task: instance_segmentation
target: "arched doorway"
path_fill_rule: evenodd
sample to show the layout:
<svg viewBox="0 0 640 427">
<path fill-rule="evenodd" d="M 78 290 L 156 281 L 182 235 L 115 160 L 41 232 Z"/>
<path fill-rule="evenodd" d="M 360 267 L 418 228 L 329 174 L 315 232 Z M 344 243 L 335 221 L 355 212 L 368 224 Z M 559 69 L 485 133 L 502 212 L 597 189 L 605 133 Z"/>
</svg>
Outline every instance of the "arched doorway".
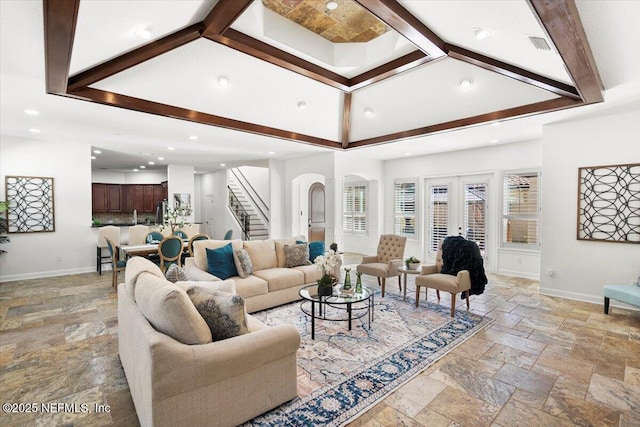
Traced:
<svg viewBox="0 0 640 427">
<path fill-rule="evenodd" d="M 325 241 L 325 229 L 326 225 L 325 212 L 325 188 L 324 184 L 316 182 L 309 187 L 308 199 L 309 203 L 308 232 L 308 241 Z"/>
</svg>

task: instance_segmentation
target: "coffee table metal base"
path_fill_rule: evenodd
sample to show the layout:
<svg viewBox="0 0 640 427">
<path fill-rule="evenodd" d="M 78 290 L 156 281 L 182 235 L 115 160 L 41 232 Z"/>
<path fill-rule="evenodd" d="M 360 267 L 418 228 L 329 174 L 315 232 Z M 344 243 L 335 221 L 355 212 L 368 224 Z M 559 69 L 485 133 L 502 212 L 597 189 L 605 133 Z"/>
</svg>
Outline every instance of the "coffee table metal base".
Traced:
<svg viewBox="0 0 640 427">
<path fill-rule="evenodd" d="M 315 340 L 315 329 L 316 319 L 328 321 L 344 321 L 348 322 L 348 330 L 352 330 L 352 321 L 368 316 L 368 327 L 371 328 L 371 323 L 374 319 L 374 295 L 372 291 L 364 299 L 349 301 L 342 299 L 336 302 L 336 297 L 332 296 L 313 298 L 306 298 L 301 304 L 301 311 L 311 318 L 311 338 Z M 346 316 L 331 317 L 327 317 L 327 308 L 346 311 Z M 310 309 L 307 307 L 310 302 Z"/>
</svg>

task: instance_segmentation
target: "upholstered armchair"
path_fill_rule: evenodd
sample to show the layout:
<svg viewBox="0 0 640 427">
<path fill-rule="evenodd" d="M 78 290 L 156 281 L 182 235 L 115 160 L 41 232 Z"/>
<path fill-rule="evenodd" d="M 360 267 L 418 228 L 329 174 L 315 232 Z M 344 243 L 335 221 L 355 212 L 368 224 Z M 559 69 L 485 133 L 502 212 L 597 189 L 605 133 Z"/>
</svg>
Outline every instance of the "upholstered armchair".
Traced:
<svg viewBox="0 0 640 427">
<path fill-rule="evenodd" d="M 460 270 L 457 275 L 443 274 L 441 272 L 443 264 L 443 257 L 442 242 L 440 242 L 436 256 L 436 264 L 423 266 L 421 272 L 416 278 L 416 300 L 415 304 L 418 308 L 421 287 L 425 287 L 425 301 L 427 298 L 427 289 L 431 288 L 436 290 L 438 301 L 440 301 L 440 290 L 451 293 L 451 317 L 455 316 L 456 297 L 458 293 L 466 293 L 466 297 L 467 309 L 469 309 L 469 291 L 471 287 L 471 282 L 469 270 Z"/>
<path fill-rule="evenodd" d="M 406 241 L 406 237 L 390 234 L 386 235 L 381 235 L 378 244 L 376 256 L 364 256 L 361 264 L 357 266 L 357 272 L 378 277 L 378 283 L 381 287 L 381 294 L 384 298 L 386 278 L 397 276 L 400 290 L 401 288 L 401 274 L 398 268 L 402 266 Z"/>
</svg>

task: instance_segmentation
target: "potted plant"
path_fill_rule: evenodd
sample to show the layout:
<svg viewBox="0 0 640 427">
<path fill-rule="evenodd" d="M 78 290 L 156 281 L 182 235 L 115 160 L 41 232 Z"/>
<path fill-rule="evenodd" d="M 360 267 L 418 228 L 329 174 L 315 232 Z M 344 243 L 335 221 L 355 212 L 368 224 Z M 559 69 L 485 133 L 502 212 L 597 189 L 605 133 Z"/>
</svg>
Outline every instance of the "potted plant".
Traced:
<svg viewBox="0 0 640 427">
<path fill-rule="evenodd" d="M 328 296 L 332 295 L 333 287 L 337 282 L 337 278 L 335 276 L 335 269 L 340 259 L 338 254 L 331 250 L 322 255 L 316 257 L 314 263 L 318 269 L 322 271 L 322 277 L 317 280 L 318 290 L 318 296 Z"/>
<path fill-rule="evenodd" d="M 405 265 L 407 269 L 414 270 L 418 269 L 419 266 L 421 262 L 417 257 L 412 256 L 410 257 L 405 259 Z"/>
</svg>

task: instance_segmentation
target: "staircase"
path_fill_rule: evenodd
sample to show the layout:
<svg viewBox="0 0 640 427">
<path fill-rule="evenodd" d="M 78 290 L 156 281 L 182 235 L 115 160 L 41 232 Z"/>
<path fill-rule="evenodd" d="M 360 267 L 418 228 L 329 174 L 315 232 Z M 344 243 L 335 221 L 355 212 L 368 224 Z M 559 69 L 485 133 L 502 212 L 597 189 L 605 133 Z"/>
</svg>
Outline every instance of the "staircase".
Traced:
<svg viewBox="0 0 640 427">
<path fill-rule="evenodd" d="M 242 185 L 237 175 L 232 170 L 229 174 L 228 179 L 228 186 L 230 193 L 230 198 L 234 197 L 236 202 L 240 204 L 242 208 L 240 210 L 244 211 L 248 216 L 247 225 L 248 223 L 248 234 L 244 229 L 244 222 L 236 212 L 238 209 L 231 208 L 232 212 L 236 215 L 241 227 L 246 235 L 242 237 L 248 240 L 264 240 L 269 238 L 269 232 L 267 223 L 264 218 L 264 214 L 258 211 L 254 204 L 253 200 L 248 196 L 246 188 L 248 184 Z M 232 204 L 230 201 L 230 208 Z"/>
</svg>

